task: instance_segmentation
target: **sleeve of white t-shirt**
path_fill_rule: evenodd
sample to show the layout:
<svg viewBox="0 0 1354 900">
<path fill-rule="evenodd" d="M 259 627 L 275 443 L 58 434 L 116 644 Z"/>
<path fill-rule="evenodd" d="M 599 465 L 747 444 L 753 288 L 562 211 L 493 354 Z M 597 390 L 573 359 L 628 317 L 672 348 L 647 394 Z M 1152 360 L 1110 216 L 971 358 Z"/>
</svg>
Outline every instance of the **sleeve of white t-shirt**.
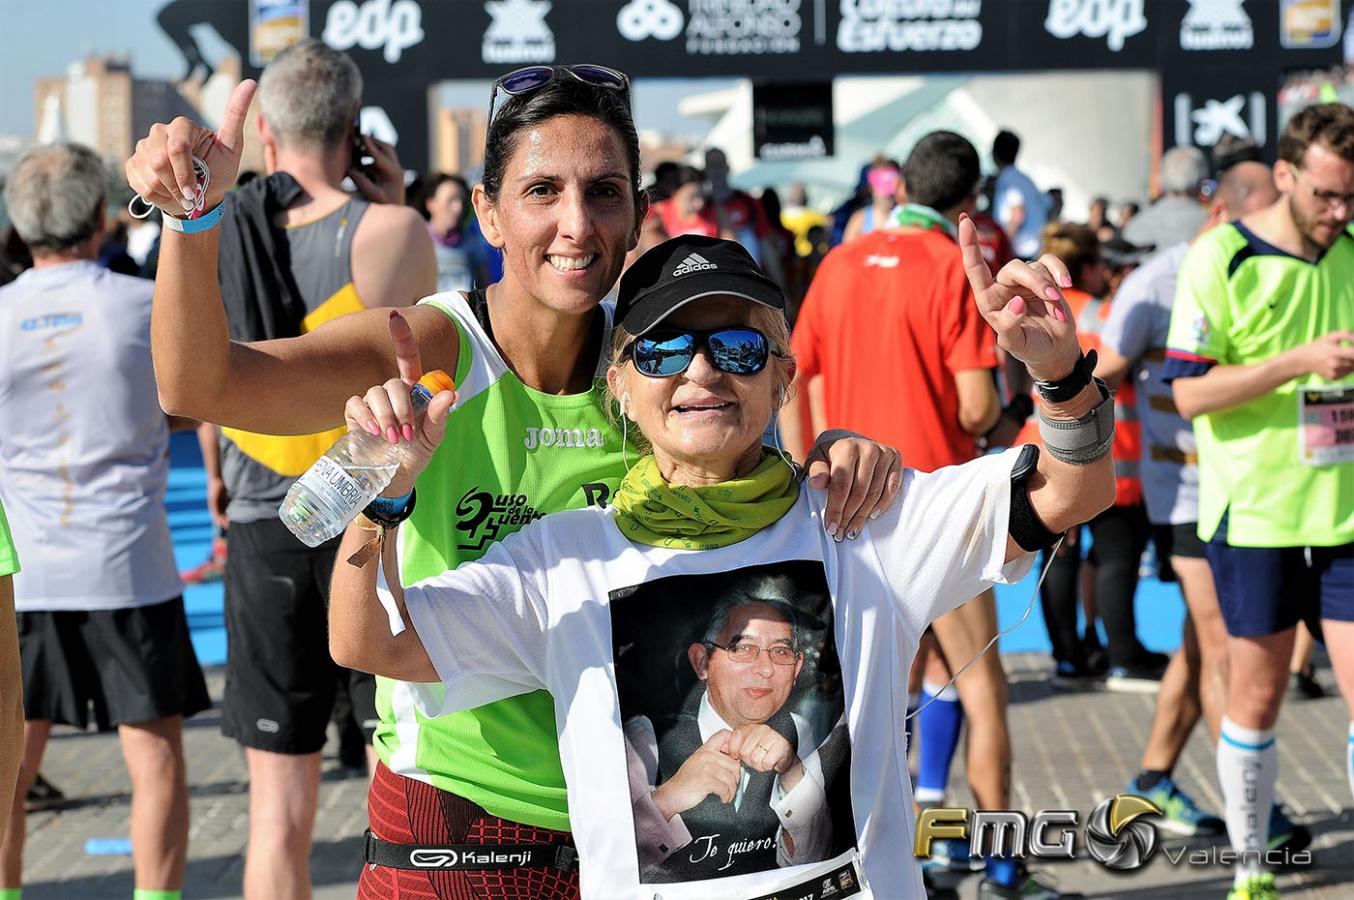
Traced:
<svg viewBox="0 0 1354 900">
<path fill-rule="evenodd" d="M 1017 447 L 963 464 L 925 473 L 908 470 L 898 503 L 867 527 L 887 581 L 892 590 L 901 615 L 919 635 L 931 621 L 978 595 L 992 584 L 1017 582 L 1029 571 L 1036 554 L 1023 553 L 1006 563 L 1011 489 L 1010 475 L 1021 449 Z"/>
<path fill-rule="evenodd" d="M 1156 311 L 1152 303 L 1150 273 L 1138 270 L 1127 277 L 1114 297 L 1109 314 L 1101 334 L 1102 343 L 1132 363 L 1138 362 L 1152 346 Z"/>
<path fill-rule="evenodd" d="M 546 565 L 541 555 L 538 532 L 547 525 L 539 521 L 493 545 L 481 558 L 403 588 L 409 619 L 446 689 L 446 711 L 471 708 L 545 687 L 548 615 L 545 597 Z"/>
</svg>

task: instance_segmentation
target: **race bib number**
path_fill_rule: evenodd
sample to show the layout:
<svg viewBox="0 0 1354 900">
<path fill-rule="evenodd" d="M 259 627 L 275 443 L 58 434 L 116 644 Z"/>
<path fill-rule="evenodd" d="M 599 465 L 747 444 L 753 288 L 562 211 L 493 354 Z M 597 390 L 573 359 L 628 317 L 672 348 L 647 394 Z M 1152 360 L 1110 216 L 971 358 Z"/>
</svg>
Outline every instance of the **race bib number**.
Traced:
<svg viewBox="0 0 1354 900">
<path fill-rule="evenodd" d="M 1300 462 L 1314 467 L 1354 462 L 1354 386 L 1302 387 L 1298 392 L 1299 410 Z"/>
</svg>

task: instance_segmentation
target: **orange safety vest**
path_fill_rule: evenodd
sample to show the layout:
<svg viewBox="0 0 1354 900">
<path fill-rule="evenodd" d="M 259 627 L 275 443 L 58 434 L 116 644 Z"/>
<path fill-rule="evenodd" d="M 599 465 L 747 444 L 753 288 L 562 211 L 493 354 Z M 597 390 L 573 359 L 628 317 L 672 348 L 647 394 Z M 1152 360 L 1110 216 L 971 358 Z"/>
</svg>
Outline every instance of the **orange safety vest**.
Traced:
<svg viewBox="0 0 1354 900">
<path fill-rule="evenodd" d="M 1116 477 L 1116 506 L 1134 506 L 1143 502 L 1140 474 L 1142 438 L 1132 379 L 1124 379 L 1115 395 L 1116 430 L 1112 448 Z M 1111 303 L 1079 290 L 1066 288 L 1064 295 L 1076 318 L 1079 342 L 1084 352 L 1100 348 L 1102 332 L 1111 310 Z M 1033 443 L 1041 446 L 1036 413 L 1029 418 L 1017 437 L 1017 443 Z M 1037 407 L 1039 399 L 1036 391 L 1033 397 Z"/>
</svg>

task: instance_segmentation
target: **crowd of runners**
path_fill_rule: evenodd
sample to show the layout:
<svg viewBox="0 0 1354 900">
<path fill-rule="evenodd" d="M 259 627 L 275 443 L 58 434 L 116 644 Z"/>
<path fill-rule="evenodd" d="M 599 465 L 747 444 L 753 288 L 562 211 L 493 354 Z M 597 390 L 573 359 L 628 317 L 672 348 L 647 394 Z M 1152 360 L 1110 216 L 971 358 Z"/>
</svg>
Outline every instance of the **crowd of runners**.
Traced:
<svg viewBox="0 0 1354 900">
<path fill-rule="evenodd" d="M 394 148 L 354 130 L 362 79 L 349 57 L 312 40 L 293 46 L 233 92 L 218 130 L 182 118 L 150 127 L 121 173 L 154 218 L 133 220 L 111 206 L 105 161 L 73 143 L 31 148 L 8 175 L 3 199 L 13 225 L 0 274 L 0 622 L 0 730 L 0 900 L 21 897 L 27 810 L 60 795 L 38 772 L 53 724 L 118 731 L 131 781 L 136 900 L 173 900 L 182 894 L 190 818 L 182 723 L 211 704 L 183 610 L 183 582 L 223 577 L 228 641 L 222 732 L 244 748 L 250 778 L 246 897 L 306 897 L 326 729 L 338 721 L 346 760 L 370 771 L 359 897 L 951 896 L 958 879 L 978 873 L 980 898 L 1066 897 L 1014 856 L 943 839 L 913 859 L 914 813 L 946 804 L 957 750 L 978 809 L 1011 809 L 1011 746 L 993 586 L 1036 572 L 1055 688 L 1153 693 L 1157 707 L 1138 770 L 1104 789 L 1150 799 L 1162 832 L 1229 843 L 1238 853 L 1232 900 L 1277 898 L 1274 873 L 1312 840 L 1278 803 L 1281 703 L 1323 695 L 1313 649 L 1323 645 L 1339 694 L 1354 702 L 1354 145 L 1354 109 L 1315 102 L 1286 122 L 1273 165 L 1246 141 L 1163 153 L 1153 200 L 1096 198 L 1083 222 L 1068 218 L 1055 185 L 1037 186 L 1009 130 L 983 148 L 951 130 L 925 134 L 902 160 L 870 160 L 855 192 L 830 212 L 800 183 L 740 191 L 718 147 L 691 163 L 643 166 L 626 75 L 601 65 L 527 66 L 493 83 L 482 173 L 407 175 Z M 277 518 L 285 491 L 341 435 L 356 428 L 406 448 L 394 480 L 339 539 L 307 548 Z M 197 429 L 217 538 L 210 560 L 180 579 L 165 513 L 169 433 Z M 1134 601 L 1142 573 L 1178 585 L 1187 614 L 1170 656 L 1144 647 Z M 1202 810 L 1174 768 L 1200 720 L 1215 748 L 1223 809 Z M 409 388 L 436 369 L 455 383 L 415 417 Z M 246 142 L 262 145 L 267 174 L 240 171 Z M 1354 793 L 1354 713 L 1344 763 Z"/>
</svg>

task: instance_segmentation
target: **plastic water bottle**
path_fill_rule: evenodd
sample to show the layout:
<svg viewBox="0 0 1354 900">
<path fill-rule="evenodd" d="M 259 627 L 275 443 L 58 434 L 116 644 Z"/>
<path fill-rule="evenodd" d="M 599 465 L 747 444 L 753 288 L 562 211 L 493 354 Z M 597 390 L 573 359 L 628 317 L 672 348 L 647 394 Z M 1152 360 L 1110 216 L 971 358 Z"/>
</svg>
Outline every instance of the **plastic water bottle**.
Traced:
<svg viewBox="0 0 1354 900">
<path fill-rule="evenodd" d="M 308 546 L 315 547 L 336 536 L 390 483 L 402 460 L 407 445 L 390 443 L 383 437 L 359 430 L 350 432 L 341 438 L 292 485 L 279 509 L 280 518 L 293 534 Z M 422 416 L 436 392 L 454 389 L 453 381 L 444 371 L 436 370 L 425 374 L 411 392 L 411 403 L 416 416 Z"/>
</svg>

